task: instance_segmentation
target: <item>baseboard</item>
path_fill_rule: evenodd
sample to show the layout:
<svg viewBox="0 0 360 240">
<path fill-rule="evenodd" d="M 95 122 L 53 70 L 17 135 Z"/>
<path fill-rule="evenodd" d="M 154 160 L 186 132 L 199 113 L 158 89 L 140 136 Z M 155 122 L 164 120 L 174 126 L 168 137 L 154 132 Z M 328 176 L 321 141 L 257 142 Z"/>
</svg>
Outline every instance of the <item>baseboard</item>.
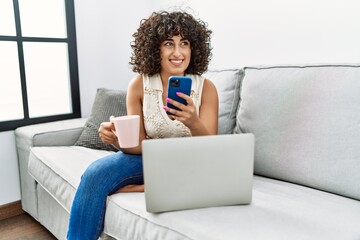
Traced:
<svg viewBox="0 0 360 240">
<path fill-rule="evenodd" d="M 21 201 L 16 201 L 14 202 L 13 202 L 6 204 L 0 206 L 0 221 L 4 219 L 6 219 L 12 217 L 17 216 L 25 212 L 22 210 Z"/>
</svg>

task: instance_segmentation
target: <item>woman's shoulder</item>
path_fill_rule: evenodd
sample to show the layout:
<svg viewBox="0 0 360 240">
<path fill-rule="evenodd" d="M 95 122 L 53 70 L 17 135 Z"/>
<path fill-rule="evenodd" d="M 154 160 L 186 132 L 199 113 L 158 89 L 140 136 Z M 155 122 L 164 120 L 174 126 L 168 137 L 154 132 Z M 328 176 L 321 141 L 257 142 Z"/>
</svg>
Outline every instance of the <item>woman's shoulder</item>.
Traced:
<svg viewBox="0 0 360 240">
<path fill-rule="evenodd" d="M 193 81 L 196 81 L 203 82 L 203 84 L 208 84 L 213 85 L 212 81 L 209 79 L 208 79 L 202 75 L 190 74 L 191 75 L 186 75 L 190 77 L 191 77 Z"/>
<path fill-rule="evenodd" d="M 203 89 L 203 91 L 209 93 L 218 95 L 217 94 L 217 90 L 215 85 L 210 79 L 204 78 Z"/>
<path fill-rule="evenodd" d="M 191 77 L 193 81 L 203 81 L 205 79 L 202 75 L 192 74 L 188 74 L 185 76 Z"/>
<path fill-rule="evenodd" d="M 134 77 L 129 83 L 128 87 L 128 91 L 139 91 L 137 90 L 142 89 L 143 83 L 143 77 L 142 75 L 138 75 Z"/>
<path fill-rule="evenodd" d="M 191 80 L 201 83 L 204 87 L 206 86 L 208 88 L 215 88 L 215 86 L 211 80 L 201 75 L 187 75 L 193 79 Z"/>
<path fill-rule="evenodd" d="M 207 85 L 215 87 L 214 83 L 209 79 L 208 78 L 204 78 L 204 86 L 206 84 Z"/>
</svg>

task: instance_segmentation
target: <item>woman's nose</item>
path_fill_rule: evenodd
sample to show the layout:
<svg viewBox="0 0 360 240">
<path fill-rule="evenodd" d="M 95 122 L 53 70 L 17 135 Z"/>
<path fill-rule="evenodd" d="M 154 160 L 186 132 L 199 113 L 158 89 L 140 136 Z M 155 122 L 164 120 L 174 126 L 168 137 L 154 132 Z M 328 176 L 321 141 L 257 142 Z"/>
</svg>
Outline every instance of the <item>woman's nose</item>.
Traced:
<svg viewBox="0 0 360 240">
<path fill-rule="evenodd" d="M 181 56 L 181 52 L 180 47 L 176 46 L 174 49 L 173 55 L 176 57 L 180 57 Z"/>
</svg>

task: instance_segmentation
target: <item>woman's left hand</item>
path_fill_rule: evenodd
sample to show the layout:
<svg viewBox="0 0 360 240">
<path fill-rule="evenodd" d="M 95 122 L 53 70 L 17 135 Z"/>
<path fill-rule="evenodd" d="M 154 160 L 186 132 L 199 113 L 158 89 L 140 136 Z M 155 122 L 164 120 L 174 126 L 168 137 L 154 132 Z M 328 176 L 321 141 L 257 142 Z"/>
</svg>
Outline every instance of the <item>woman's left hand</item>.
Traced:
<svg viewBox="0 0 360 240">
<path fill-rule="evenodd" d="M 199 118 L 197 114 L 195 105 L 191 97 L 183 93 L 178 92 L 177 95 L 182 98 L 187 102 L 187 105 L 185 105 L 172 99 L 168 98 L 166 100 L 167 102 L 180 109 L 181 110 L 177 110 L 164 106 L 164 109 L 171 114 L 167 115 L 173 120 L 177 120 L 181 122 L 186 126 L 191 129 L 194 124 L 198 121 L 199 121 Z"/>
</svg>

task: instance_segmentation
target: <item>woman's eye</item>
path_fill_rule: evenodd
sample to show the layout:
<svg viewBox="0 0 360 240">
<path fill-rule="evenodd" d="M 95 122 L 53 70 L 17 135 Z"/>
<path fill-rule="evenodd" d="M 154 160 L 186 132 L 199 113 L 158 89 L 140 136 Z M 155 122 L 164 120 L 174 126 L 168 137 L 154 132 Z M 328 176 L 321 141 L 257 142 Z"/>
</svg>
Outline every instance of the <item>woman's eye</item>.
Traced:
<svg viewBox="0 0 360 240">
<path fill-rule="evenodd" d="M 166 42 L 165 41 L 164 46 L 172 46 L 172 42 Z"/>
<path fill-rule="evenodd" d="M 190 44 L 188 41 L 185 41 L 181 42 L 182 47 L 183 46 L 186 46 Z"/>
</svg>

